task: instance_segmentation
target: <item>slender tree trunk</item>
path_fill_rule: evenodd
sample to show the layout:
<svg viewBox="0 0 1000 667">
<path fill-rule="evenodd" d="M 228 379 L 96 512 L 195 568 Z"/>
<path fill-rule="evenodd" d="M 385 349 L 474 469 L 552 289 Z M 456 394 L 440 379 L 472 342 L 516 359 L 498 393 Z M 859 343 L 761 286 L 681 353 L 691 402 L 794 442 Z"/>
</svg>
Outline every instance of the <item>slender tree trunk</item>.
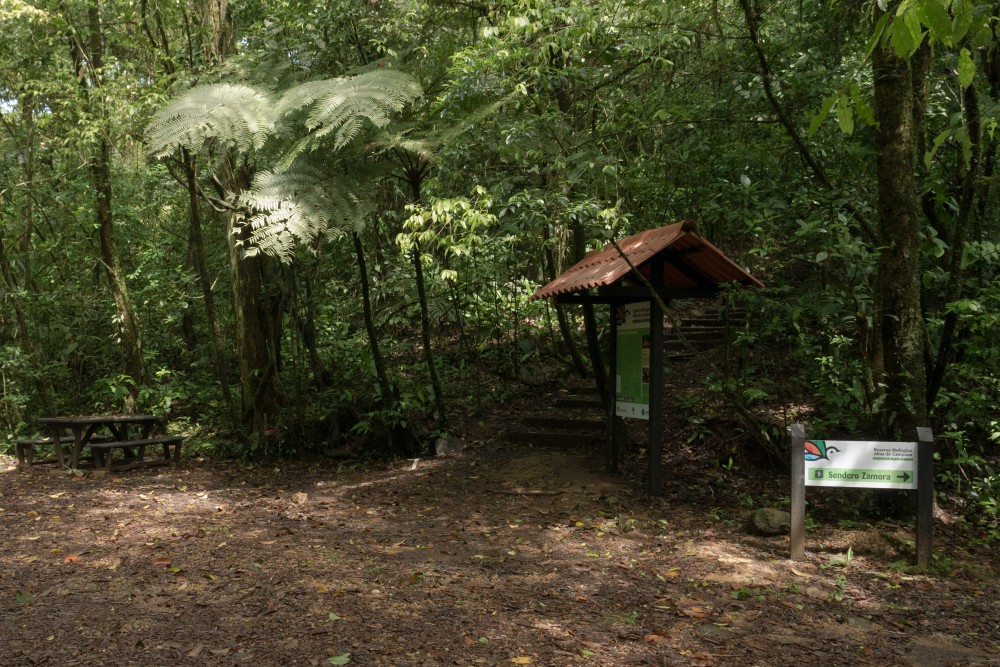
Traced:
<svg viewBox="0 0 1000 667">
<path fill-rule="evenodd" d="M 18 208 L 18 224 L 14 253 L 22 270 L 23 279 L 19 282 L 12 268 L 11 258 L 7 253 L 3 226 L 0 224 L 0 276 L 5 287 L 3 301 L 9 302 L 13 311 L 17 330 L 17 342 L 26 357 L 37 370 L 31 374 L 40 405 L 46 414 L 54 414 L 49 388 L 45 375 L 41 370 L 44 366 L 41 349 L 36 346 L 30 330 L 29 317 L 24 296 L 37 290 L 32 276 L 31 245 L 34 234 L 34 126 L 35 104 L 33 95 L 28 93 L 20 97 L 18 106 L 20 111 L 22 136 L 21 142 L 21 184 L 18 189 L 21 199 Z"/>
<path fill-rule="evenodd" d="M 593 305 L 585 302 L 582 306 L 588 351 L 595 381 L 599 396 L 605 408 L 609 407 L 612 396 L 609 389 L 609 382 L 602 351 L 600 346 L 595 313 Z M 582 225 L 575 216 L 571 222 L 571 232 L 574 261 L 582 259 L 586 251 L 586 241 Z"/>
<path fill-rule="evenodd" d="M 320 390 L 325 389 L 331 380 L 329 372 L 324 369 L 318 348 L 318 338 L 316 326 L 315 307 L 315 300 L 312 274 L 315 270 L 314 265 L 306 268 L 300 273 L 293 264 L 292 269 L 292 279 L 288 290 L 293 296 L 292 310 L 297 328 L 308 358 L 314 387 Z M 302 281 L 305 294 L 304 302 L 298 298 L 298 292 L 296 275 L 303 274 Z"/>
<path fill-rule="evenodd" d="M 411 254 L 411 259 L 414 266 L 420 313 L 423 351 L 434 395 L 435 407 L 439 426 L 442 431 L 448 431 L 449 423 L 443 392 L 443 387 L 438 376 L 431 344 L 431 326 L 420 252 L 419 244 L 415 241 Z M 411 187 L 412 201 L 415 205 L 422 201 L 422 182 L 425 175 L 425 166 L 420 160 L 407 168 L 407 179 Z"/>
<path fill-rule="evenodd" d="M 876 323 L 880 336 L 884 364 L 882 380 L 885 390 L 881 437 L 912 437 L 915 427 L 927 425 L 926 387 L 924 357 L 925 322 L 922 315 L 920 293 L 920 219 L 918 215 L 915 176 L 916 144 L 913 111 L 913 83 L 908 62 L 898 57 L 890 45 L 878 45 L 873 54 L 875 110 L 879 128 L 877 137 L 878 157 L 877 162 L 879 234 L 882 248 L 879 259 L 876 286 Z M 886 11 L 893 12 L 898 3 L 892 2 Z"/>
<path fill-rule="evenodd" d="M 576 373 L 582 378 L 588 377 L 589 373 L 577 346 L 563 305 L 553 300 L 553 306 L 555 310 L 559 329 L 563 343 L 570 357 Z M 549 281 L 553 280 L 557 277 L 555 273 L 555 261 L 551 248 L 546 246 L 544 253 L 545 270 Z"/>
<path fill-rule="evenodd" d="M 352 233 L 352 240 L 358 264 L 360 282 L 362 293 L 362 301 L 365 326 L 380 393 L 380 400 L 383 406 L 388 406 L 394 397 L 394 392 L 387 374 L 384 358 L 381 352 L 377 331 L 375 326 L 371 301 L 370 284 L 364 252 L 360 237 L 357 233 Z"/>
<path fill-rule="evenodd" d="M 421 338 L 425 360 L 434 393 L 435 406 L 439 425 L 442 430 L 447 431 L 449 427 L 449 421 L 445 406 L 442 387 L 436 368 L 431 346 L 431 333 L 429 312 L 419 247 L 415 244 L 411 254 L 411 258 L 415 271 L 421 322 Z"/>
<path fill-rule="evenodd" d="M 959 207 L 951 233 L 948 257 L 948 281 L 945 292 L 945 305 L 961 299 L 964 273 L 962 260 L 970 221 L 976 210 L 976 184 L 979 177 L 981 148 L 981 121 L 979 107 L 978 93 L 973 82 L 963 95 L 965 118 L 970 140 L 969 162 L 966 166 L 959 198 Z M 948 310 L 945 315 L 936 356 L 928 365 L 927 406 L 932 407 L 943 382 L 946 369 L 953 356 L 953 345 L 959 329 L 959 318 L 956 311 Z"/>
<path fill-rule="evenodd" d="M 188 195 L 189 213 L 189 238 L 191 250 L 191 259 L 197 274 L 202 294 L 206 317 L 211 334 L 213 363 L 222 394 L 231 416 L 235 418 L 236 413 L 235 404 L 230 387 L 230 373 L 225 362 L 225 346 L 216 311 L 211 276 L 208 269 L 206 260 L 200 202 L 195 165 L 193 158 L 185 148 L 182 153 L 182 159 Z"/>
<path fill-rule="evenodd" d="M 98 0 L 92 0 L 88 6 L 89 34 L 89 70 L 91 85 L 96 94 L 86 96 L 94 118 L 104 118 L 91 167 L 92 184 L 95 192 L 95 215 L 98 231 L 101 258 L 107 272 L 116 308 L 120 338 L 124 359 L 124 372 L 130 379 L 128 386 L 129 395 L 127 409 L 133 409 L 138 395 L 138 389 L 143 380 L 141 340 L 138 322 L 115 248 L 113 230 L 111 170 L 111 149 L 108 137 L 108 125 L 99 91 L 103 75 L 104 38 Z"/>
</svg>

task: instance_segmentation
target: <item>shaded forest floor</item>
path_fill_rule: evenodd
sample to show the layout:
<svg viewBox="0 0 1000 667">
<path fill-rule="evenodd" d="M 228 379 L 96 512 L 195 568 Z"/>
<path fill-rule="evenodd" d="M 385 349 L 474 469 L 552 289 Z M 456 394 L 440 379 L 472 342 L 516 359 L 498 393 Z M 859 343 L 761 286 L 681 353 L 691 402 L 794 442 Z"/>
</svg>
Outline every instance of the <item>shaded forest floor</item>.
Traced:
<svg viewBox="0 0 1000 667">
<path fill-rule="evenodd" d="M 810 528 L 807 562 L 787 561 L 788 537 L 750 537 L 743 519 L 759 499 L 786 496 L 787 480 L 773 474 L 725 469 L 681 446 L 670 451 L 665 496 L 653 499 L 642 491 L 637 453 L 623 476 L 610 476 L 594 453 L 509 445 L 500 433 L 512 410 L 538 404 L 534 398 L 495 417 L 468 421 L 464 453 L 357 470 L 299 464 L 251 467 L 189 460 L 182 471 L 146 468 L 113 475 L 72 475 L 42 466 L 18 470 L 6 456 L 0 474 L 0 519 L 5 527 L 0 567 L 0 606 L 4 620 L 1 665 L 459 665 L 1000 665 L 1000 578 L 988 550 L 965 551 L 966 535 L 953 526 L 938 526 L 936 546 L 948 574 L 917 574 L 897 564 L 912 548 L 909 526 L 828 521 Z"/>
</svg>

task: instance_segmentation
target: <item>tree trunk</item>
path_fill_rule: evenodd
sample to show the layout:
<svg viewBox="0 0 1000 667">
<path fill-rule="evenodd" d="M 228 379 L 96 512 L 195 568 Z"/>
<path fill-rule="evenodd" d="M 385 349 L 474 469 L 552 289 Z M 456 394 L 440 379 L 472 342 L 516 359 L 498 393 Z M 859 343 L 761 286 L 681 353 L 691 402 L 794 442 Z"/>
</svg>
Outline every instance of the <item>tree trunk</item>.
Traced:
<svg viewBox="0 0 1000 667">
<path fill-rule="evenodd" d="M 261 454 L 269 454 L 270 431 L 277 416 L 280 402 L 277 381 L 277 351 L 271 339 L 272 329 L 265 296 L 263 292 L 262 264 L 268 259 L 262 256 L 243 256 L 242 249 L 249 232 L 239 224 L 239 215 L 231 212 L 227 217 L 227 245 L 231 278 L 241 391 L 241 423 L 250 428 L 255 441 L 254 448 Z"/>
<path fill-rule="evenodd" d="M 411 255 L 415 271 L 415 277 L 418 294 L 421 324 L 421 336 L 424 356 L 428 369 L 428 373 L 434 395 L 435 407 L 440 430 L 447 431 L 449 427 L 449 422 L 443 394 L 443 388 L 437 372 L 431 345 L 430 320 L 419 245 L 415 240 Z M 406 168 L 407 180 L 411 187 L 412 203 L 419 204 L 422 199 L 422 183 L 426 173 L 426 164 L 419 159 Z"/>
<path fill-rule="evenodd" d="M 0 274 L 5 288 L 4 301 L 9 301 L 14 312 L 18 344 L 26 357 L 37 371 L 31 373 L 40 405 L 46 414 L 54 414 L 49 386 L 46 380 L 42 350 L 36 346 L 30 330 L 30 318 L 23 295 L 37 292 L 37 286 L 32 278 L 31 245 L 34 234 L 34 121 L 35 107 L 34 96 L 28 93 L 20 97 L 18 106 L 20 111 L 23 140 L 21 144 L 21 184 L 18 189 L 21 199 L 18 209 L 19 222 L 14 252 L 23 277 L 20 285 L 12 269 L 12 258 L 7 255 L 4 230 L 0 227 Z"/>
<path fill-rule="evenodd" d="M 588 369 L 584 363 L 572 334 L 572 330 L 563 305 L 554 300 L 553 305 L 555 310 L 559 329 L 563 343 L 571 359 L 574 369 L 581 378 L 589 377 Z M 546 246 L 544 250 L 544 261 L 548 282 L 556 279 L 556 266 L 551 247 Z"/>
<path fill-rule="evenodd" d="M 963 178 L 959 199 L 959 206 L 950 237 L 948 257 L 948 281 L 944 297 L 945 306 L 961 298 L 964 272 L 963 257 L 970 220 L 976 211 L 976 184 L 979 177 L 981 149 L 981 122 L 977 92 L 974 82 L 963 94 L 965 117 L 970 143 L 969 160 Z M 952 359 L 954 343 L 959 331 L 959 319 L 957 311 L 949 310 L 945 315 L 939 344 L 934 360 L 928 364 L 927 401 L 928 409 L 932 406 L 943 383 L 946 369 Z"/>
<path fill-rule="evenodd" d="M 98 229 L 101 258 L 107 272 L 116 308 L 120 338 L 124 359 L 124 372 L 130 379 L 127 386 L 129 394 L 126 409 L 133 410 L 138 394 L 138 387 L 143 382 L 141 341 L 138 322 L 131 303 L 129 293 L 115 249 L 113 229 L 111 171 L 111 154 L 107 123 L 103 121 L 91 167 L 91 175 L 95 196 L 95 216 Z M 90 81 L 94 90 L 100 90 L 103 74 L 103 59 L 104 41 L 99 6 L 97 0 L 91 0 L 88 8 L 90 61 Z M 87 95 L 88 103 L 95 118 L 104 118 L 100 95 Z"/>
<path fill-rule="evenodd" d="M 297 329 L 308 358 L 314 387 L 319 390 L 325 390 L 332 380 L 332 375 L 323 366 L 318 347 L 318 335 L 316 326 L 315 299 L 312 274 L 315 270 L 315 264 L 306 267 L 300 273 L 295 265 L 290 266 L 291 274 L 289 291 L 293 296 L 294 301 L 290 310 L 294 316 Z M 302 280 L 304 291 L 304 300 L 298 299 L 297 276 L 303 274 Z"/>
<path fill-rule="evenodd" d="M 915 178 L 916 140 L 913 113 L 913 82 L 908 62 L 898 57 L 890 45 L 880 44 L 873 53 L 875 112 L 878 123 L 877 146 L 878 217 L 881 246 L 876 284 L 876 327 L 879 334 L 884 365 L 882 379 L 885 395 L 879 427 L 881 437 L 913 437 L 914 427 L 927 425 L 926 387 L 924 357 L 925 322 L 922 315 L 920 296 L 920 219 L 918 215 Z M 897 3 L 891 3 L 888 12 L 893 13 Z"/>
<path fill-rule="evenodd" d="M 429 312 L 419 247 L 415 244 L 411 256 L 415 271 L 420 312 L 421 328 L 421 338 L 425 360 L 434 393 L 434 398 L 439 426 L 444 431 L 448 431 L 449 425 L 443 394 L 442 387 L 436 368 L 431 347 L 430 321 Z"/>
<path fill-rule="evenodd" d="M 605 408 L 609 408 L 612 397 L 609 388 L 609 381 L 602 351 L 600 346 L 595 313 L 593 305 L 585 302 L 582 307 L 583 311 L 585 331 L 587 341 L 588 353 L 599 397 Z M 574 261 L 579 261 L 586 253 L 586 240 L 582 224 L 574 217 L 571 222 L 571 232 Z"/>
<path fill-rule="evenodd" d="M 352 233 L 352 240 L 358 264 L 360 282 L 361 286 L 364 321 L 377 381 L 380 392 L 380 402 L 384 408 L 392 402 L 394 392 L 387 374 L 384 358 L 381 352 L 378 336 L 375 326 L 371 302 L 371 296 L 369 280 L 364 252 L 360 237 L 357 233 Z"/>
<path fill-rule="evenodd" d="M 189 213 L 189 238 L 191 259 L 196 270 L 203 298 L 205 312 L 212 338 L 212 356 L 216 374 L 224 400 L 232 417 L 236 415 L 235 404 L 229 384 L 230 374 L 225 362 L 225 347 L 223 337 L 216 312 L 211 276 L 208 270 L 205 253 L 200 203 L 194 159 L 186 149 L 182 153 L 182 157 L 188 195 Z"/>
</svg>

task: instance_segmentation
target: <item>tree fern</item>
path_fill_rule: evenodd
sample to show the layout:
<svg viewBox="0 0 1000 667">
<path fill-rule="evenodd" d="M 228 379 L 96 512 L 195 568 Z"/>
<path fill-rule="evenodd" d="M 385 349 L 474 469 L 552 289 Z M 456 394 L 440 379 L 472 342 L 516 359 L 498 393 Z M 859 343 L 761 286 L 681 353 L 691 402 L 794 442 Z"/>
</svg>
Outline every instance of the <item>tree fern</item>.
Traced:
<svg viewBox="0 0 1000 667">
<path fill-rule="evenodd" d="M 321 234 L 336 235 L 361 227 L 368 208 L 365 202 L 355 194 L 361 189 L 348 177 L 332 173 L 326 165 L 301 160 L 285 171 L 269 171 L 257 175 L 250 189 L 241 196 L 241 201 L 251 212 L 246 221 L 252 228 L 248 253 L 263 252 L 285 261 L 291 261 L 296 245 L 311 245 Z"/>
<path fill-rule="evenodd" d="M 165 157 L 179 147 L 184 147 L 197 151 L 208 141 L 216 139 L 244 153 L 262 147 L 267 139 L 276 132 L 275 101 L 268 92 L 247 84 L 220 83 L 192 88 L 157 112 L 147 130 L 148 152 L 157 157 Z"/>
<path fill-rule="evenodd" d="M 385 127 L 390 121 L 391 114 L 398 112 L 422 94 L 421 88 L 414 78 L 396 70 L 378 70 L 351 77 L 329 79 L 304 83 L 286 91 L 277 106 L 276 112 L 280 117 L 305 111 L 306 115 L 304 122 L 305 127 L 315 139 L 320 139 L 332 134 L 334 138 L 334 149 L 339 150 L 356 138 L 366 121 L 378 128 Z"/>
<path fill-rule="evenodd" d="M 264 252 L 289 262 L 297 245 L 312 243 L 318 236 L 361 227 L 366 209 L 355 183 L 328 171 L 330 149 L 337 152 L 354 140 L 366 125 L 384 129 L 392 116 L 421 95 L 420 85 L 410 76 L 394 70 L 376 70 L 354 76 L 307 82 L 288 89 L 277 99 L 261 88 L 242 83 L 228 83 L 200 86 L 186 92 L 158 112 L 147 131 L 148 151 L 158 157 L 167 156 L 180 146 L 199 151 L 213 139 L 244 154 L 262 148 L 269 138 L 280 135 L 289 142 L 270 155 L 272 170 L 257 173 L 249 190 L 239 194 L 239 203 L 249 211 L 244 222 L 253 228 L 245 253 Z M 332 146 L 326 138 L 332 136 Z"/>
</svg>

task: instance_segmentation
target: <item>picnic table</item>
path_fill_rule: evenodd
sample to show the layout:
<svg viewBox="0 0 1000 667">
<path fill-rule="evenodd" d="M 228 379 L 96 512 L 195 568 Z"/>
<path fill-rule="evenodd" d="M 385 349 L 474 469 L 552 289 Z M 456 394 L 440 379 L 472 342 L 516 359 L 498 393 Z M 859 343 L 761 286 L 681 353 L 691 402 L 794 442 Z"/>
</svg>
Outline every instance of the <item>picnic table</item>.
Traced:
<svg viewBox="0 0 1000 667">
<path fill-rule="evenodd" d="M 154 430 L 165 431 L 165 420 L 160 416 L 144 414 L 112 414 L 108 415 L 69 416 L 42 418 L 38 421 L 49 435 L 49 442 L 43 444 L 52 444 L 60 465 L 65 466 L 63 443 L 70 445 L 69 467 L 74 469 L 79 467 L 80 458 L 84 448 L 89 448 L 94 456 L 95 466 L 105 465 L 110 472 L 113 449 L 122 449 L 132 458 L 142 459 L 146 446 L 159 444 L 163 446 L 164 458 L 169 461 L 172 457 L 175 466 L 180 467 L 180 447 L 183 439 L 179 436 L 152 436 Z M 173 458 L 170 454 L 170 447 L 174 447 Z M 71 437 L 64 435 L 69 430 Z M 133 453 L 138 449 L 138 457 Z"/>
</svg>

